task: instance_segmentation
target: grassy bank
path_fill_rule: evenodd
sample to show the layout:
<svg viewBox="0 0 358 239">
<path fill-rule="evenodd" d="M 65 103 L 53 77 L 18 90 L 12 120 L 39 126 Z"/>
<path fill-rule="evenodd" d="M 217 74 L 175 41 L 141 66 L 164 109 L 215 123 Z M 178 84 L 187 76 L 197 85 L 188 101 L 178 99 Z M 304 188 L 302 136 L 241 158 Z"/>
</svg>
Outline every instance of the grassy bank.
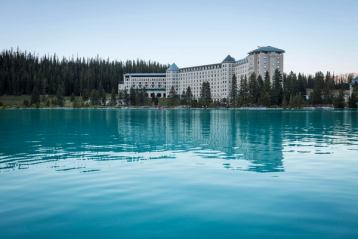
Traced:
<svg viewBox="0 0 358 239">
<path fill-rule="evenodd" d="M 40 97 L 40 103 L 36 104 L 31 104 L 31 95 L 22 95 L 18 96 L 10 95 L 4 95 L 0 97 L 0 108 L 59 108 L 57 107 L 75 108 L 112 107 L 128 107 L 124 105 L 114 105 L 107 101 L 107 105 L 95 105 L 91 104 L 89 100 L 84 102 L 81 96 L 69 96 L 63 97 L 63 105 L 61 106 L 57 105 L 56 96 L 42 95 Z M 157 106 L 148 99 L 146 99 L 143 105 L 129 106 L 134 108 L 153 107 L 175 108 L 179 107 L 180 108 L 184 107 L 187 108 L 205 108 L 200 105 L 193 104 L 189 106 L 178 102 L 174 103 L 169 99 L 159 99 Z M 241 107 L 229 107 L 232 108 L 296 108 L 319 108 L 326 107 L 333 108 L 333 105 L 319 105 L 315 106 L 307 105 L 303 105 L 299 107 L 264 107 L 253 105 L 248 105 Z M 229 106 L 222 104 L 217 104 L 213 103 L 207 108 L 225 108 Z M 106 99 L 110 99 L 110 95 L 107 95 Z"/>
<path fill-rule="evenodd" d="M 40 96 L 40 102 L 37 104 L 31 105 L 31 96 L 29 95 L 22 95 L 18 96 L 10 95 L 2 95 L 4 96 L 0 96 L 0 107 L 5 108 L 15 108 L 36 107 L 42 108 L 47 107 L 60 107 L 55 103 L 56 101 L 56 96 L 50 96 L 44 95 Z M 82 101 L 81 97 L 64 97 L 63 106 L 64 107 L 85 107 L 86 105 L 84 102 L 82 105 Z"/>
</svg>

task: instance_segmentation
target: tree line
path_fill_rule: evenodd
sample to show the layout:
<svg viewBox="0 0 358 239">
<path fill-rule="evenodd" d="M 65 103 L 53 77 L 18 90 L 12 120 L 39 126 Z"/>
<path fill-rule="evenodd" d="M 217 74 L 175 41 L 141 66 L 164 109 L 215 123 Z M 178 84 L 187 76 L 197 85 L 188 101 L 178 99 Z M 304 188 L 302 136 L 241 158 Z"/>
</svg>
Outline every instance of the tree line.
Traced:
<svg viewBox="0 0 358 239">
<path fill-rule="evenodd" d="M 344 91 L 349 89 L 351 81 L 354 75 L 350 75 L 346 78 L 339 79 L 329 72 L 325 74 L 321 72 L 317 72 L 314 76 L 301 74 L 296 75 L 293 71 L 288 74 L 283 74 L 278 70 L 276 70 L 271 80 L 268 71 L 263 78 L 252 73 L 248 79 L 246 76 L 238 80 L 234 74 L 230 86 L 230 96 L 219 101 L 213 101 L 211 94 L 210 82 L 202 82 L 200 98 L 194 99 L 190 86 L 179 95 L 172 86 L 168 96 L 168 106 L 183 105 L 188 105 L 194 107 L 209 107 L 213 106 L 240 107 L 253 107 L 257 106 L 272 107 L 295 107 L 328 105 L 332 105 L 338 108 L 342 108 L 346 106 L 353 108 L 357 108 L 357 100 L 358 86 L 355 86 L 353 93 L 349 98 L 348 104 L 346 105 L 344 97 Z M 144 94 L 144 89 L 139 90 L 131 89 L 130 96 L 120 99 L 124 100 L 125 104 L 132 105 L 133 100 Z M 136 104 L 139 104 L 137 99 Z"/>
<path fill-rule="evenodd" d="M 99 57 L 91 58 L 82 58 L 78 57 L 69 59 L 65 58 L 60 59 L 55 55 L 48 55 L 40 57 L 37 55 L 29 52 L 10 49 L 12 50 L 5 50 L 0 53 L 0 95 L 29 95 L 36 93 L 43 95 L 81 96 L 88 97 L 92 94 L 100 94 L 101 90 L 106 93 L 110 93 L 118 88 L 118 83 L 123 81 L 123 74 L 135 72 L 139 73 L 144 72 L 148 73 L 155 72 L 165 72 L 167 65 L 156 62 L 140 60 L 116 61 L 105 60 Z"/>
</svg>

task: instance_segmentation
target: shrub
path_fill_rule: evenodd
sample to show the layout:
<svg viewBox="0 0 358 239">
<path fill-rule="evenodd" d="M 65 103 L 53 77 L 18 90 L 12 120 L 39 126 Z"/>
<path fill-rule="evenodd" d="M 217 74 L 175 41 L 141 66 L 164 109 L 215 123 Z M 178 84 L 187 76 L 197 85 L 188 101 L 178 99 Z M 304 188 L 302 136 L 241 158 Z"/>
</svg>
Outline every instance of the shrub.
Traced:
<svg viewBox="0 0 358 239">
<path fill-rule="evenodd" d="M 29 107 L 30 106 L 30 102 L 28 100 L 24 100 L 23 103 L 23 104 L 25 107 Z"/>
</svg>

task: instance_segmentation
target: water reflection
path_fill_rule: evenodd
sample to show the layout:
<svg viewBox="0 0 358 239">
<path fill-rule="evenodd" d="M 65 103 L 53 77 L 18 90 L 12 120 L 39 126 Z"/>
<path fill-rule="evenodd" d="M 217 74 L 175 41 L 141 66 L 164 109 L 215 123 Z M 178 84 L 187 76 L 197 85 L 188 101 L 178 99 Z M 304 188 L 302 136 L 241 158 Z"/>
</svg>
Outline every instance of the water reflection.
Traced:
<svg viewBox="0 0 358 239">
<path fill-rule="evenodd" d="M 357 150 L 358 138 L 357 131 L 358 113 L 351 111 L 290 111 L 272 110 L 266 111 L 242 110 L 137 110 L 5 110 L 0 112 L 0 128 L 3 136 L 0 140 L 0 170 L 25 169 L 31 165 L 47 162 L 57 162 L 63 159 L 68 161 L 102 160 L 122 160 L 128 162 L 156 159 L 165 159 L 172 160 L 179 157 L 189 158 L 193 155 L 204 160 L 223 160 L 222 167 L 229 169 L 235 169 L 259 172 L 279 172 L 284 171 L 284 153 L 295 151 L 299 153 L 326 154 L 334 153 L 329 145 L 341 144 L 353 150 Z M 53 165 L 55 169 L 60 171 L 84 168 L 82 172 L 95 172 L 98 168 L 88 168 L 85 163 L 78 165 L 63 166 Z"/>
</svg>

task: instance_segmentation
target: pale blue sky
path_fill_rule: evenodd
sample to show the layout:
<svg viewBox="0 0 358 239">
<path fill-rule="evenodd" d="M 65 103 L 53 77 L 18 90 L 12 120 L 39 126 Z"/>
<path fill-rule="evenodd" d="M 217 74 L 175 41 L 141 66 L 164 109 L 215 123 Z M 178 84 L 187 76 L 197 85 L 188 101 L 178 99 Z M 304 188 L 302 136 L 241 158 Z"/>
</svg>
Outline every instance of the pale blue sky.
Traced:
<svg viewBox="0 0 358 239">
<path fill-rule="evenodd" d="M 120 1 L 64 0 L 60 1 L 32 0 L 0 0 L 0 49 L 7 49 L 12 47 L 43 54 L 50 53 L 68 57 L 74 55 L 89 57 L 98 55 L 105 58 L 122 60 L 139 58 L 147 60 L 154 60 L 164 63 L 176 62 L 179 67 L 220 62 L 228 53 L 237 59 L 246 57 L 247 52 L 259 46 L 270 45 L 286 50 L 285 59 L 285 72 L 292 70 L 309 73 L 320 70 L 325 71 L 329 70 L 337 73 L 358 72 L 358 0 L 303 0 L 299 1 L 281 0 L 253 0 L 177 1 L 142 1 L 136 0 Z"/>
</svg>

